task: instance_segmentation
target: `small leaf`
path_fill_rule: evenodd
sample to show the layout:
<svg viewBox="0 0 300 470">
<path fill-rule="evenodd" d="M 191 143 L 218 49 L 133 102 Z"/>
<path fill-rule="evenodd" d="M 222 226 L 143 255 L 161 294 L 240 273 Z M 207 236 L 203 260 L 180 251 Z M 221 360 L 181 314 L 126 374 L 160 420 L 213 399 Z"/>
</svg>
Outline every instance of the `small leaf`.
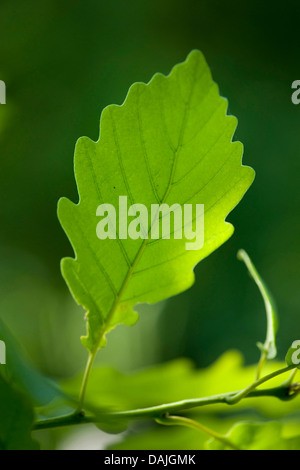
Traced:
<svg viewBox="0 0 300 470">
<path fill-rule="evenodd" d="M 31 437 L 31 432 L 34 416 L 32 406 L 29 400 L 24 396 L 15 390 L 0 377 L 0 450 L 37 450 L 39 447 L 37 443 Z"/>
<path fill-rule="evenodd" d="M 60 200 L 58 208 L 59 219 L 76 253 L 76 259 L 67 258 L 62 261 L 62 273 L 76 301 L 87 310 L 87 336 L 81 340 L 90 352 L 104 346 L 106 333 L 120 323 L 131 325 L 137 321 L 137 313 L 132 309 L 139 303 L 154 303 L 184 291 L 194 283 L 194 266 L 225 242 L 233 234 L 233 226 L 224 220 L 238 203 L 254 180 L 254 170 L 241 165 L 243 147 L 240 142 L 231 142 L 237 123 L 236 117 L 226 115 L 227 101 L 219 96 L 218 87 L 212 80 L 210 71 L 200 51 L 193 51 L 184 63 L 177 65 L 167 77 L 157 73 L 148 84 L 137 83 L 132 86 L 122 106 L 109 106 L 102 112 L 99 139 L 96 143 L 85 137 L 78 140 L 75 153 L 75 173 L 80 200 L 77 205 L 64 198 Z M 127 196 L 128 206 L 137 203 L 144 205 L 150 215 L 152 204 L 180 204 L 204 204 L 204 246 L 198 250 L 185 250 L 186 239 L 128 239 L 124 239 L 117 227 L 116 239 L 107 238 L 99 241 L 96 234 L 96 226 L 100 219 L 96 217 L 96 209 L 100 204 L 109 203 L 116 209 L 116 221 L 119 221 L 119 196 Z"/>
<path fill-rule="evenodd" d="M 286 438 L 283 434 L 283 427 L 281 423 L 275 422 L 270 422 L 268 423 L 239 423 L 233 426 L 226 436 L 229 440 L 242 450 L 299 450 L 300 444 L 300 436 Z M 206 446 L 208 450 L 231 450 L 221 442 L 215 439 L 211 439 Z"/>
<path fill-rule="evenodd" d="M 249 273 L 255 282 L 259 289 L 264 301 L 266 311 L 267 319 L 267 331 L 265 343 L 256 343 L 261 352 L 266 355 L 267 359 L 274 359 L 277 355 L 276 340 L 276 336 L 278 328 L 278 324 L 277 313 L 275 305 L 271 295 L 268 290 L 264 282 L 260 276 L 250 258 L 247 253 L 243 250 L 239 250 L 238 255 L 238 259 L 244 262 L 248 269 Z"/>
<path fill-rule="evenodd" d="M 300 340 L 295 340 L 289 349 L 285 359 L 288 366 L 297 366 L 298 369 L 300 369 Z"/>
</svg>

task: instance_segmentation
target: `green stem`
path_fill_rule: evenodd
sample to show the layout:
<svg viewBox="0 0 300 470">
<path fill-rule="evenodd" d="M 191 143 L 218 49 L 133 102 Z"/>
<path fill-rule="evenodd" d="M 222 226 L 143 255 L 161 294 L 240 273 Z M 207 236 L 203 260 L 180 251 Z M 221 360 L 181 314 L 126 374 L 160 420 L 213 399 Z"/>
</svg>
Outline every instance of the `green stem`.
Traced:
<svg viewBox="0 0 300 470">
<path fill-rule="evenodd" d="M 83 407 L 87 385 L 87 384 L 94 360 L 96 356 L 99 346 L 104 336 L 106 331 L 106 327 L 110 322 L 117 308 L 121 298 L 125 290 L 133 272 L 140 259 L 141 258 L 149 240 L 149 235 L 152 229 L 153 224 L 156 222 L 159 211 L 157 211 L 156 216 L 148 231 L 148 236 L 143 242 L 139 249 L 133 262 L 130 266 L 126 276 L 118 294 L 107 316 L 105 324 L 100 332 L 98 340 L 94 348 L 93 352 L 90 353 L 87 364 L 83 380 L 79 397 L 79 402 L 78 411 L 80 412 Z M 180 146 L 178 146 L 173 160 L 172 169 L 168 186 L 164 195 L 159 205 L 163 205 L 165 202 L 171 189 L 172 184 L 172 180 L 174 176 L 176 160 L 177 156 L 177 152 Z"/>
<path fill-rule="evenodd" d="M 282 385 L 283 386 L 289 387 L 293 383 L 296 376 L 298 372 L 298 368 L 295 368 L 291 373 L 289 377 Z"/>
<path fill-rule="evenodd" d="M 259 386 L 268 381 L 293 369 L 295 369 L 296 365 L 291 365 L 279 370 L 272 373 L 258 380 L 257 380 L 249 386 L 247 387 L 243 390 L 237 393 L 236 395 L 229 397 L 228 402 L 228 404 L 235 404 L 239 402 L 241 400 L 246 397 Z"/>
<path fill-rule="evenodd" d="M 35 430 L 59 427 L 71 425 L 104 422 L 110 419 L 148 419 L 146 418 L 159 419 L 167 413 L 178 412 L 209 405 L 220 404 L 227 404 L 231 405 L 236 403 L 244 398 L 263 397 L 275 397 L 283 401 L 290 400 L 299 393 L 297 392 L 290 394 L 290 384 L 284 384 L 278 387 L 260 390 L 256 390 L 255 388 L 267 381 L 294 368 L 290 366 L 273 373 L 253 383 L 252 385 L 241 391 L 227 393 L 201 398 L 185 400 L 157 406 L 133 410 L 115 412 L 99 413 L 95 416 L 86 416 L 81 412 L 77 411 L 69 415 L 38 421 L 34 427 Z"/>
<path fill-rule="evenodd" d="M 263 368 L 266 363 L 267 359 L 267 354 L 264 350 L 261 354 L 261 356 L 257 367 L 256 376 L 256 380 L 259 380 L 261 376 Z"/>
<path fill-rule="evenodd" d="M 250 275 L 253 279 L 257 286 L 262 296 L 265 306 L 266 313 L 267 319 L 267 331 L 265 343 L 261 345 L 263 349 L 262 350 L 261 358 L 258 367 L 256 380 L 260 378 L 261 371 L 264 364 L 267 359 L 271 359 L 276 357 L 276 351 L 275 338 L 277 330 L 277 324 L 278 322 L 276 309 L 273 300 L 264 283 L 253 263 L 248 255 L 245 250 L 242 249 L 237 252 L 237 258 L 245 263 L 246 266 Z"/>
<path fill-rule="evenodd" d="M 168 426 L 182 426 L 197 430 L 206 434 L 222 443 L 227 447 L 229 447 L 234 450 L 241 450 L 237 446 L 224 436 L 216 432 L 196 421 L 188 418 L 176 416 L 171 416 L 167 415 L 167 416 L 155 420 L 160 424 Z"/>
<path fill-rule="evenodd" d="M 83 407 L 85 396 L 88 381 L 89 377 L 97 351 L 94 352 L 89 354 L 89 356 L 86 367 L 81 387 L 79 397 L 79 401 L 77 410 L 79 414 L 80 413 Z"/>
<path fill-rule="evenodd" d="M 54 418 L 47 419 L 39 421 L 34 425 L 34 430 L 40 430 L 56 428 L 74 425 L 95 423 L 96 425 L 97 421 L 94 417 L 86 416 L 84 414 L 75 412 L 69 415 L 66 415 Z"/>
</svg>

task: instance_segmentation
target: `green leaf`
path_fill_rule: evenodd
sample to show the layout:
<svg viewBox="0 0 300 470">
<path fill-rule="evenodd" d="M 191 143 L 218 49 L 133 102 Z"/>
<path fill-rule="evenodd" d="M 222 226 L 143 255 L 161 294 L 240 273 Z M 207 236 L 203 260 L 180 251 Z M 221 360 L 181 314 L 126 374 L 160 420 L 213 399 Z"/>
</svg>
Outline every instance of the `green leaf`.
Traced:
<svg viewBox="0 0 300 470">
<path fill-rule="evenodd" d="M 277 356 L 276 340 L 276 336 L 278 328 L 278 323 L 276 307 L 271 295 L 268 290 L 264 282 L 260 276 L 250 258 L 247 253 L 243 250 L 239 250 L 238 255 L 238 259 L 244 262 L 248 269 L 249 273 L 255 282 L 259 289 L 264 301 L 266 311 L 267 319 L 267 330 L 266 339 L 264 344 L 258 343 L 258 346 L 264 355 L 265 354 L 268 359 L 273 359 Z"/>
<path fill-rule="evenodd" d="M 297 366 L 298 369 L 300 369 L 300 340 L 295 340 L 289 349 L 285 359 L 288 366 Z"/>
<path fill-rule="evenodd" d="M 300 446 L 300 436 L 290 437 L 285 437 L 283 434 L 283 427 L 281 423 L 275 422 L 271 422 L 267 423 L 239 423 L 233 426 L 233 427 L 225 437 L 242 450 L 299 450 Z M 215 439 L 211 439 L 207 444 L 207 448 L 210 450 L 230 450 L 223 443 Z"/>
<path fill-rule="evenodd" d="M 30 434 L 34 418 L 33 410 L 30 401 L 24 396 L 15 390 L 0 377 L 0 450 L 37 450 L 39 447 L 37 443 L 32 439 Z"/>
<path fill-rule="evenodd" d="M 184 291 L 194 283 L 194 266 L 225 242 L 233 234 L 233 226 L 224 220 L 228 214 L 238 203 L 254 179 L 254 172 L 251 168 L 240 165 L 244 146 L 239 142 L 231 142 L 237 123 L 236 117 L 226 115 L 227 101 L 219 96 L 218 87 L 212 80 L 210 71 L 200 51 L 193 51 L 184 63 L 176 65 L 168 77 L 157 73 L 148 84 L 137 83 L 132 86 L 122 106 L 109 106 L 101 113 L 100 138 L 97 143 L 85 137 L 78 140 L 75 153 L 75 173 L 80 201 L 76 205 L 65 198 L 60 200 L 58 210 L 59 219 L 75 251 L 76 259 L 67 258 L 62 261 L 62 273 L 76 301 L 87 310 L 87 337 L 83 338 L 83 344 L 91 351 L 105 345 L 105 334 L 119 323 L 134 324 L 138 315 L 133 309 L 136 304 L 144 302 L 154 303 Z M 205 231 L 203 248 L 199 250 L 185 250 L 186 239 L 120 239 L 118 229 L 116 239 L 99 240 L 96 235 L 97 216 L 96 209 L 102 203 L 111 203 L 119 216 L 119 196 L 127 196 L 129 205 L 136 203 L 144 204 L 150 213 L 151 204 L 204 204 Z"/>
</svg>

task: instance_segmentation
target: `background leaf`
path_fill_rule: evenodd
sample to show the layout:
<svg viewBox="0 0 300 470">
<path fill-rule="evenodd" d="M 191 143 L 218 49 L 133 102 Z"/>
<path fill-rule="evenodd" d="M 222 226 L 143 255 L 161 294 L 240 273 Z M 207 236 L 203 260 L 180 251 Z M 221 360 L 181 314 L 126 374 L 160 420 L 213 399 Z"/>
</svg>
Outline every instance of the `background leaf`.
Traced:
<svg viewBox="0 0 300 470">
<path fill-rule="evenodd" d="M 226 436 L 227 438 L 242 450 L 298 450 L 300 445 L 300 436 L 292 437 L 283 437 L 283 429 L 281 424 L 276 422 L 272 422 L 270 423 L 239 423 L 234 426 Z M 208 442 L 207 447 L 210 450 L 228 450 L 228 448 L 221 442 L 214 439 Z"/>
<path fill-rule="evenodd" d="M 18 344 L 0 317 L 0 339 L 4 340 L 6 346 L 7 356 L 7 363 L 5 367 L 0 368 L 0 375 L 2 373 L 11 381 L 15 383 L 24 390 L 31 399 L 38 405 L 44 405 L 56 397 L 61 394 L 57 386 L 49 379 L 44 376 L 30 364 L 30 360 L 26 358 L 26 354 Z"/>
<path fill-rule="evenodd" d="M 143 408 L 186 399 L 191 399 L 240 390 L 252 383 L 256 365 L 245 366 L 243 356 L 236 351 L 228 351 L 207 368 L 197 369 L 191 361 L 186 359 L 178 359 L 168 363 L 159 365 L 129 374 L 123 374 L 109 367 L 95 367 L 90 377 L 87 389 L 86 402 L 93 407 L 98 409 L 123 410 Z M 266 417 L 280 417 L 291 414 L 299 409 L 299 397 L 287 402 L 281 402 L 277 398 L 261 397 L 242 401 L 233 408 L 235 413 L 244 412 L 251 409 L 260 415 Z M 192 412 L 203 414 L 208 414 L 220 416 L 232 413 L 233 407 L 224 404 L 218 404 L 196 409 Z M 82 373 L 76 377 L 63 382 L 63 388 L 68 395 L 77 397 L 82 381 Z M 273 362 L 266 365 L 265 371 L 266 375 L 285 366 L 283 362 Z M 275 387 L 281 385 L 284 379 L 289 377 L 288 371 L 285 376 L 276 377 L 269 382 L 268 387 Z"/>
<path fill-rule="evenodd" d="M 91 375 L 87 390 L 86 401 L 87 408 L 102 410 L 109 409 L 113 411 L 143 408 L 191 398 L 197 398 L 242 389 L 251 383 L 256 369 L 256 365 L 245 366 L 242 355 L 235 351 L 228 351 L 208 368 L 198 370 L 190 360 L 180 359 L 130 374 L 123 374 L 109 367 L 96 367 Z M 276 398 L 266 397 L 246 399 L 233 407 L 223 404 L 213 405 L 191 409 L 184 413 L 219 433 L 226 434 L 237 422 L 245 421 L 264 422 L 270 419 L 276 419 L 282 424 L 285 436 L 294 437 L 300 435 L 299 414 L 299 396 L 289 401 L 281 401 Z M 140 420 L 129 423 L 127 430 L 111 448 L 118 449 L 142 449 L 146 450 L 157 449 L 203 449 L 208 439 L 206 435 L 189 429 L 164 427 L 156 425 L 152 420 Z M 77 398 L 82 379 L 81 375 L 63 383 L 63 389 L 70 395 Z M 265 365 L 265 373 L 268 374 L 285 366 L 282 362 L 272 362 Z M 284 379 L 290 377 L 288 372 L 285 376 L 276 377 L 269 383 L 268 387 L 275 387 L 281 385 Z M 121 429 L 109 427 L 109 423 L 101 423 L 101 428 L 108 432 L 115 432 Z"/>
<path fill-rule="evenodd" d="M 26 397 L 15 390 L 0 376 L 0 449 L 3 450 L 38 450 L 38 444 L 32 439 L 30 435 L 34 417 L 32 406 Z"/>
<path fill-rule="evenodd" d="M 193 284 L 194 278 L 193 268 L 200 261 L 228 239 L 233 231 L 233 226 L 225 222 L 226 216 L 235 206 L 253 181 L 254 173 L 252 169 L 241 166 L 242 146 L 239 142 L 231 143 L 236 124 L 236 118 L 226 115 L 227 101 L 219 96 L 217 85 L 212 81 L 209 69 L 201 53 L 193 50 L 185 63 L 177 65 L 168 77 L 156 74 L 148 85 L 139 83 L 132 86 L 123 105 L 106 107 L 101 115 L 100 140 L 96 143 L 87 138 L 81 138 L 77 143 L 75 155 L 75 173 L 80 199 L 77 206 L 66 199 L 60 200 L 58 213 L 60 221 L 72 244 L 76 254 L 76 259 L 67 258 L 62 261 L 62 273 L 77 302 L 87 310 L 88 334 L 83 343 L 91 351 L 104 344 L 104 334 L 119 323 L 133 324 L 138 316 L 132 309 L 137 303 L 146 302 L 153 303 L 182 292 Z M 96 209 L 100 203 L 112 203 L 117 210 L 119 195 L 127 195 L 129 204 L 142 203 L 149 209 L 151 204 L 159 203 L 197 203 L 205 205 L 205 246 L 199 251 L 186 251 L 185 240 L 119 240 L 99 240 L 96 236 Z"/>
</svg>

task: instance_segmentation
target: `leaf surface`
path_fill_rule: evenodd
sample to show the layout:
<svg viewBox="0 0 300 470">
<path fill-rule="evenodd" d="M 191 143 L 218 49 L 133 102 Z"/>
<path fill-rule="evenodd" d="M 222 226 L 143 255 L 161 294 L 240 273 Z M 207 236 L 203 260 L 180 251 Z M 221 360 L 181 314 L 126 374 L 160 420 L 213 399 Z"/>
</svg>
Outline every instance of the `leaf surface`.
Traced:
<svg viewBox="0 0 300 470">
<path fill-rule="evenodd" d="M 236 117 L 226 115 L 228 101 L 219 96 L 218 87 L 212 80 L 210 71 L 200 51 L 193 51 L 185 62 L 174 67 L 169 76 L 156 74 L 148 84 L 137 83 L 132 86 L 122 106 L 111 105 L 104 109 L 101 117 L 99 141 L 95 142 L 83 136 L 77 143 L 75 153 L 75 173 L 80 201 L 76 205 L 65 198 L 59 201 L 58 217 L 75 251 L 76 259 L 66 258 L 62 261 L 62 273 L 76 301 L 87 310 L 87 336 L 81 340 L 90 352 L 105 344 L 105 334 L 119 323 L 134 324 L 138 315 L 133 309 L 137 303 L 154 303 L 184 291 L 194 283 L 194 266 L 225 242 L 233 234 L 233 226 L 224 221 L 228 214 L 238 203 L 253 181 L 254 173 L 253 169 L 241 165 L 243 147 L 240 142 L 231 142 L 237 123 Z M 99 221 L 95 211 L 100 204 L 109 203 L 115 207 L 118 221 L 119 196 L 126 196 L 129 206 L 137 203 L 145 205 L 149 212 L 152 204 L 204 204 L 204 246 L 198 250 L 186 250 L 185 239 L 122 239 L 118 227 L 116 239 L 98 240 L 95 227 Z"/>
</svg>

